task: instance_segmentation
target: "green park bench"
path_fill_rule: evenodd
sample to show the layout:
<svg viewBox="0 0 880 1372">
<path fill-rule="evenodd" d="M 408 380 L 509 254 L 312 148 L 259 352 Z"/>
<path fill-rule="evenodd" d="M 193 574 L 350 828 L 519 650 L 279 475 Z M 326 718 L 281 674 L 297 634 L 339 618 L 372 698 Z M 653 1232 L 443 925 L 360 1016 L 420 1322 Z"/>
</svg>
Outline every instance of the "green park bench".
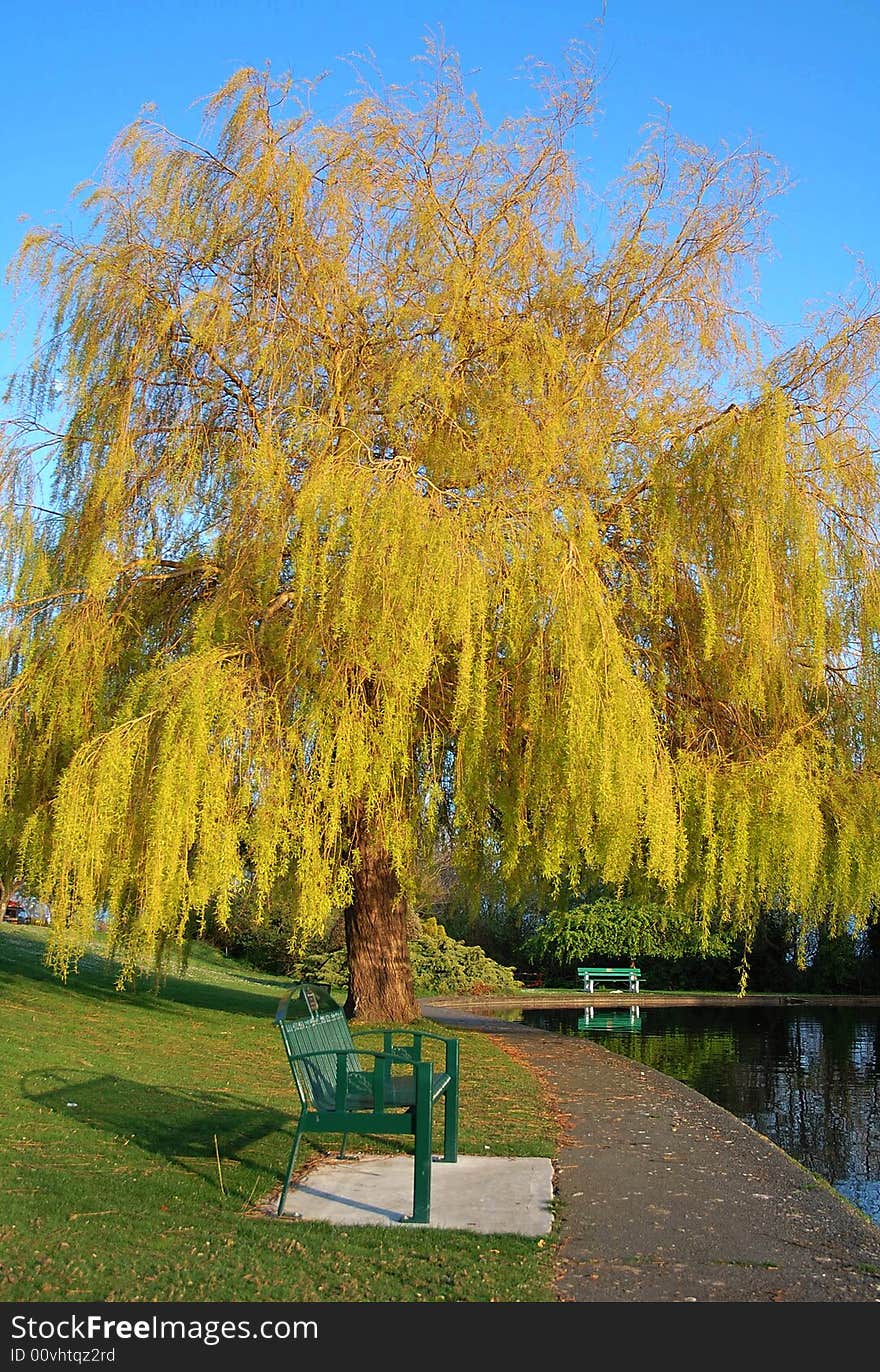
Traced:
<svg viewBox="0 0 880 1372">
<path fill-rule="evenodd" d="M 411 1135 L 414 1140 L 413 1212 L 409 1222 L 430 1223 L 433 1105 L 442 1096 L 444 1103 L 443 1162 L 457 1161 L 459 1074 L 459 1041 L 421 1030 L 381 1029 L 351 1032 L 343 1011 L 324 984 L 301 984 L 281 1000 L 275 1015 L 300 1101 L 300 1113 L 277 1213 L 282 1215 L 301 1137 L 305 1134 L 343 1133 L 339 1157 L 344 1157 L 347 1134 Z M 424 1040 L 436 1040 L 444 1045 L 444 1067 L 440 1072 L 423 1052 Z M 353 1039 L 371 1035 L 382 1040 L 381 1052 L 357 1047 Z"/>
<path fill-rule="evenodd" d="M 636 967 L 621 968 L 611 967 L 579 967 L 576 974 L 583 979 L 583 989 L 589 993 L 594 992 L 596 981 L 613 982 L 625 982 L 631 992 L 638 994 L 641 975 L 640 969 Z"/>
</svg>

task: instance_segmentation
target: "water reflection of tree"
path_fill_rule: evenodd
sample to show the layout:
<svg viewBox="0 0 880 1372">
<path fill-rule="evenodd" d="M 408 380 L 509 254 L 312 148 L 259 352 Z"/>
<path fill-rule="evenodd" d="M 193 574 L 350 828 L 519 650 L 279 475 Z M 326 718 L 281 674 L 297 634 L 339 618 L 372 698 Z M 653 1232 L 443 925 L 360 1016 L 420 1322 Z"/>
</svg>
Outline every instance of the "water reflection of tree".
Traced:
<svg viewBox="0 0 880 1372">
<path fill-rule="evenodd" d="M 687 1083 L 727 1108 L 734 1109 L 724 1097 L 725 1083 L 737 1066 L 737 1050 L 735 1033 L 731 1030 L 696 1034 L 692 1030 L 668 1028 L 662 1037 L 651 1034 L 631 1043 L 617 1043 L 612 1033 L 603 1038 L 603 1045 L 622 1051 L 646 1064 Z"/>
<path fill-rule="evenodd" d="M 831 1180 L 849 1179 L 880 1180 L 880 1085 L 877 1025 L 842 1010 L 822 1015 L 797 1015 L 782 1022 L 783 1038 L 775 1027 L 771 1042 L 768 1036 L 759 1055 L 751 1048 L 746 1058 L 749 1069 L 748 1089 L 743 1098 L 743 1118 L 813 1170 Z"/>
</svg>

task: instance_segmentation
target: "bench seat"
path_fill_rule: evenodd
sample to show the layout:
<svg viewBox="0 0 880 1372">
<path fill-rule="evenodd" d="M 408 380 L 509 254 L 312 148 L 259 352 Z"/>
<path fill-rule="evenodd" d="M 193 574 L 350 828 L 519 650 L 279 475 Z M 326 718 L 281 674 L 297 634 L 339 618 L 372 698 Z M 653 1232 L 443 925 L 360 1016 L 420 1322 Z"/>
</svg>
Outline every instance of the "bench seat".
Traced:
<svg viewBox="0 0 880 1372">
<path fill-rule="evenodd" d="M 375 1107 L 376 1095 L 372 1079 L 367 1072 L 348 1077 L 344 1108 L 349 1111 L 370 1111 Z M 383 1108 L 413 1108 L 416 1102 L 416 1088 L 414 1076 L 386 1078 L 383 1089 Z M 443 1072 L 432 1072 L 431 1098 L 434 1102 L 445 1093 L 452 1082 L 451 1074 Z M 330 1110 L 335 1109 L 335 1101 L 326 1097 L 319 1108 Z"/>
</svg>

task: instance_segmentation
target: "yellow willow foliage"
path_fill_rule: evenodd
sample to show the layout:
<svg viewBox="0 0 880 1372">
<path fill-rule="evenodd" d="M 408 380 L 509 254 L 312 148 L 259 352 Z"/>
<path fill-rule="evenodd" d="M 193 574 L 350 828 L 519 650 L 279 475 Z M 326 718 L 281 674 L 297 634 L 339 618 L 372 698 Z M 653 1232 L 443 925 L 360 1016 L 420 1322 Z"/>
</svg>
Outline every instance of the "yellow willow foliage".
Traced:
<svg viewBox="0 0 880 1372">
<path fill-rule="evenodd" d="M 590 121 L 593 80 L 580 65 L 542 87 L 537 111 L 490 128 L 451 55 L 431 48 L 424 81 L 407 90 L 364 88 L 353 106 L 322 124 L 290 84 L 244 69 L 211 100 L 202 147 L 142 118 L 124 132 L 83 204 L 90 226 L 82 242 L 51 228 L 27 236 L 14 271 L 45 295 L 44 348 L 17 388 L 30 414 L 65 397 L 51 495 L 38 500 L 39 443 L 23 423 L 3 446 L 2 653 L 0 688 L 1 865 L 17 867 L 53 906 L 52 958 L 62 973 L 77 959 L 99 907 L 107 908 L 125 969 L 245 899 L 259 910 L 285 892 L 294 947 L 351 900 L 361 832 L 382 848 L 410 894 L 442 826 L 475 900 L 487 874 L 517 891 L 587 876 L 667 894 L 707 938 L 713 920 L 749 932 L 763 904 L 784 898 L 809 921 L 867 919 L 879 894 L 878 493 L 872 396 L 880 337 L 873 301 L 815 322 L 804 343 L 768 364 L 740 306 L 780 183 L 768 158 L 752 147 L 713 152 L 662 132 L 652 134 L 613 192 L 610 247 L 594 243 L 570 136 Z"/>
</svg>

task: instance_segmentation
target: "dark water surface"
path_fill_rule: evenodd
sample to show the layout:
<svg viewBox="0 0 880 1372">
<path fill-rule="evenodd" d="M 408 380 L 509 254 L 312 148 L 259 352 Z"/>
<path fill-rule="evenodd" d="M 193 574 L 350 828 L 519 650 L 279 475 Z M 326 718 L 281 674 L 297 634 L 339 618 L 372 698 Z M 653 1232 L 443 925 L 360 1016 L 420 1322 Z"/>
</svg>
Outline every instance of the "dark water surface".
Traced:
<svg viewBox="0 0 880 1372">
<path fill-rule="evenodd" d="M 875 1008 L 829 1007 L 639 1007 L 622 1005 L 618 1008 L 522 1010 L 516 1017 L 524 1023 L 555 1032 L 592 1037 L 604 1047 L 636 1059 L 691 1086 L 766 1136 L 836 1189 L 880 1226 L 880 1012 Z"/>
</svg>

